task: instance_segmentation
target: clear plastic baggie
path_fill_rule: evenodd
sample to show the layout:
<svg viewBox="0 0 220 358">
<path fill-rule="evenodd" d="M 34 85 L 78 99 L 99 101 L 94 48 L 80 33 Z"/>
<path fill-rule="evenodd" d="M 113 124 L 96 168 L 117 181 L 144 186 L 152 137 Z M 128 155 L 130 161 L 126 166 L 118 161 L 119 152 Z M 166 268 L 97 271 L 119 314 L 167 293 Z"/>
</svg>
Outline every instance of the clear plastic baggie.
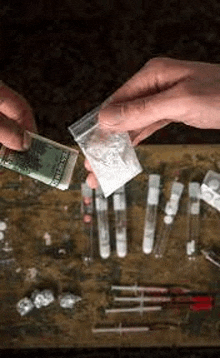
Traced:
<svg viewBox="0 0 220 358">
<path fill-rule="evenodd" d="M 75 123 L 74 123 L 68 128 L 75 140 L 79 145 L 87 159 L 88 159 L 101 187 L 105 197 L 107 197 L 134 177 L 140 173 L 142 169 L 130 140 L 129 134 L 127 132 L 119 133 L 115 133 L 100 126 L 98 120 L 98 114 L 101 106 L 98 106 Z"/>
</svg>

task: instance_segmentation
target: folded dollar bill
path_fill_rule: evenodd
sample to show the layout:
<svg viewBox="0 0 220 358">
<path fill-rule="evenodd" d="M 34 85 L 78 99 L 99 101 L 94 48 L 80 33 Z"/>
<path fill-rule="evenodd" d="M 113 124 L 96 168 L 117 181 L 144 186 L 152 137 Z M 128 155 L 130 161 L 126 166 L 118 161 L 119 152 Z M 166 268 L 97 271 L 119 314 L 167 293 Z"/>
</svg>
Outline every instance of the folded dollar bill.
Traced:
<svg viewBox="0 0 220 358">
<path fill-rule="evenodd" d="M 4 167 L 45 183 L 51 186 L 64 190 L 68 189 L 78 155 L 78 151 L 69 147 L 60 144 L 36 134 L 28 132 L 32 138 L 31 146 L 30 149 L 24 152 L 16 151 L 9 149 L 4 146 L 1 147 L 0 154 L 0 164 Z"/>
</svg>

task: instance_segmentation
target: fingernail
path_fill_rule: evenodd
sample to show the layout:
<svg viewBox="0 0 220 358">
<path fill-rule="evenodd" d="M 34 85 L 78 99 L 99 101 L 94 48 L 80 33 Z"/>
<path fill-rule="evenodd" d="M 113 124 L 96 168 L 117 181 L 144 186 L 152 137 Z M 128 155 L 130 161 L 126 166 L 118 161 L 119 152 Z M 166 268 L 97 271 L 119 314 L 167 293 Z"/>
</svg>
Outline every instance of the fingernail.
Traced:
<svg viewBox="0 0 220 358">
<path fill-rule="evenodd" d="M 30 148 L 32 139 L 31 138 L 30 134 L 26 131 L 24 131 L 23 140 L 23 148 L 24 150 L 28 150 Z"/>
</svg>

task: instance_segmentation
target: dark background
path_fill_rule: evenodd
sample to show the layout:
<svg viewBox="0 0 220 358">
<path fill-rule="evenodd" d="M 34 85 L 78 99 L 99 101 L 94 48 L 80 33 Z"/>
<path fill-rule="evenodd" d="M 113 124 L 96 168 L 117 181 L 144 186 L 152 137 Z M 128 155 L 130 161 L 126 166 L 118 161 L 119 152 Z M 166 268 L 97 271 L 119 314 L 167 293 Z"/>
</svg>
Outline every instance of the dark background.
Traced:
<svg viewBox="0 0 220 358">
<path fill-rule="evenodd" d="M 67 129 L 68 126 L 104 100 L 144 65 L 146 61 L 156 56 L 169 56 L 175 58 L 220 63 L 220 2 L 209 0 L 186 0 L 182 1 L 172 0 L 54 0 L 1 0 L 0 13 L 0 59 L 1 79 L 28 99 L 35 112 L 39 133 L 63 144 L 72 144 L 73 140 Z M 161 144 L 176 143 L 220 143 L 219 130 L 200 130 L 180 124 L 172 124 L 159 131 L 144 142 Z"/>
<path fill-rule="evenodd" d="M 61 143 L 71 145 L 73 140 L 67 129 L 69 125 L 103 101 L 144 65 L 146 61 L 156 56 L 168 56 L 180 59 L 220 63 L 220 2 L 208 0 L 185 0 L 181 2 L 174 0 L 134 0 L 80 0 L 76 1 L 66 0 L 55 1 L 51 0 L 18 0 L 10 1 L 0 0 L 0 63 L 1 79 L 28 99 L 34 110 L 39 133 Z M 0 356 L 14 356 L 81 357 L 180 357 L 217 357 L 218 349 L 173 349 L 148 350 L 134 349 L 127 350 L 73 351 L 69 350 L 43 351 L 36 350 L 24 351 L 1 351 Z M 145 140 L 145 144 L 220 143 L 220 130 L 200 130 L 180 124 L 171 124 Z"/>
</svg>

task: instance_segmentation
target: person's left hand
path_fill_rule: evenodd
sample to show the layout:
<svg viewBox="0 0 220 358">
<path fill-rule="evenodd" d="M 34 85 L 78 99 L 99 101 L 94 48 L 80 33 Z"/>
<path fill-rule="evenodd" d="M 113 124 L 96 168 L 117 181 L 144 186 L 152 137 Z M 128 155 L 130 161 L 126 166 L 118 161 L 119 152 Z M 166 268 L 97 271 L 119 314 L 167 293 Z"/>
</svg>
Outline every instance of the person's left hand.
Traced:
<svg viewBox="0 0 220 358">
<path fill-rule="evenodd" d="M 24 98 L 16 92 L 0 81 L 0 143 L 7 147 L 11 149 L 20 151 L 27 150 L 30 146 L 31 142 L 31 138 L 26 130 L 33 132 L 37 132 L 37 128 L 35 122 L 32 110 L 30 106 Z"/>
</svg>

